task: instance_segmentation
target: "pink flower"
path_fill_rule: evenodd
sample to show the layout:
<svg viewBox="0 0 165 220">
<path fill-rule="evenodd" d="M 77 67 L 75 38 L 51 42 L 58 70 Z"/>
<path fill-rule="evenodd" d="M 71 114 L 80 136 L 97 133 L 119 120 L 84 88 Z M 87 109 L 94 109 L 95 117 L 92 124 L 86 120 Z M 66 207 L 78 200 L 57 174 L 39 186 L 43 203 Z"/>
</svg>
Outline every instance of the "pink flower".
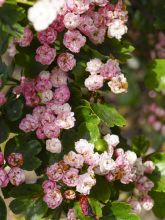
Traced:
<svg viewBox="0 0 165 220">
<path fill-rule="evenodd" d="M 56 189 L 57 185 L 56 187 L 56 182 L 55 182 L 51 180 L 45 180 L 42 185 L 42 189 L 43 188 L 45 193 L 47 193 L 53 190 L 54 189 Z"/>
<path fill-rule="evenodd" d="M 103 77 L 100 75 L 90 75 L 85 81 L 85 87 L 88 88 L 89 91 L 95 91 L 103 87 Z"/>
<path fill-rule="evenodd" d="M 67 29 L 72 30 L 78 27 L 80 23 L 80 15 L 72 13 L 67 13 L 64 18 L 64 24 Z"/>
<path fill-rule="evenodd" d="M 103 43 L 105 39 L 106 29 L 105 27 L 99 27 L 101 28 L 96 28 L 89 34 L 89 38 L 93 43 L 97 45 L 98 44 L 102 44 Z"/>
<path fill-rule="evenodd" d="M 46 136 L 42 127 L 39 127 L 36 131 L 36 135 L 38 139 L 42 140 L 46 139 Z"/>
<path fill-rule="evenodd" d="M 84 163 L 84 159 L 82 155 L 78 154 L 74 153 L 76 152 L 71 151 L 66 155 L 64 155 L 64 162 L 72 167 L 74 167 L 78 169 L 82 168 L 82 167 Z"/>
<path fill-rule="evenodd" d="M 66 112 L 59 114 L 57 118 L 57 121 L 56 122 L 59 127 L 65 129 L 69 129 L 73 127 L 74 127 L 75 121 L 74 112 Z"/>
<path fill-rule="evenodd" d="M 25 27 L 24 30 L 23 37 L 16 42 L 18 42 L 20 47 L 26 47 L 30 45 L 32 41 L 33 37 L 33 34 L 31 30 L 27 27 Z"/>
<path fill-rule="evenodd" d="M 65 85 L 64 85 L 60 87 L 55 90 L 54 94 L 54 98 L 57 103 L 58 104 L 62 104 L 66 103 L 69 99 L 70 97 L 70 93 L 69 88 Z"/>
<path fill-rule="evenodd" d="M 4 156 L 2 152 L 0 152 L 0 165 L 1 167 L 4 163 Z"/>
<path fill-rule="evenodd" d="M 6 171 L 1 167 L 0 168 L 0 188 L 3 188 L 7 186 L 9 182 L 9 179 Z"/>
<path fill-rule="evenodd" d="M 35 57 L 36 61 L 37 61 L 44 65 L 50 65 L 54 60 L 56 56 L 56 51 L 55 49 L 50 47 L 46 44 L 43 45 L 37 48 L 36 52 L 36 56 Z"/>
<path fill-rule="evenodd" d="M 6 98 L 4 93 L 2 92 L 0 92 L 0 106 L 4 105 L 6 102 Z"/>
<path fill-rule="evenodd" d="M 77 185 L 79 174 L 78 176 L 79 170 L 74 168 L 70 168 L 69 170 L 64 173 L 63 179 L 62 179 L 65 184 L 70 187 L 75 187 Z"/>
<path fill-rule="evenodd" d="M 74 209 L 69 209 L 67 216 L 67 220 L 78 220 L 76 217 L 76 215 Z"/>
<path fill-rule="evenodd" d="M 138 214 L 140 214 L 142 210 L 142 206 L 141 206 L 140 202 L 134 199 L 131 199 L 129 202 L 129 203 L 132 207 L 134 212 Z"/>
<path fill-rule="evenodd" d="M 23 170 L 18 167 L 15 167 L 11 168 L 11 169 L 8 174 L 9 179 L 12 185 L 17 186 L 21 185 L 25 180 L 25 174 Z"/>
<path fill-rule="evenodd" d="M 58 104 L 60 105 L 58 105 L 52 101 L 51 103 L 50 101 L 47 105 L 47 106 L 54 114 L 59 115 L 63 114 L 64 113 L 68 113 L 66 112 L 70 113 L 71 111 L 71 106 L 67 103 L 66 103 L 62 105 Z"/>
<path fill-rule="evenodd" d="M 7 160 L 9 165 L 13 167 L 21 167 L 22 166 L 24 161 L 23 160 L 23 155 L 19 153 L 12 153 L 8 156 Z"/>
<path fill-rule="evenodd" d="M 149 195 L 145 195 L 141 200 L 141 204 L 144 209 L 144 210 L 148 211 L 152 209 L 154 205 L 154 201 L 153 200 Z"/>
<path fill-rule="evenodd" d="M 85 163 L 92 167 L 95 167 L 99 165 L 99 162 L 100 156 L 97 152 L 95 153 L 89 153 L 84 156 Z"/>
<path fill-rule="evenodd" d="M 62 202 L 63 200 L 62 195 L 59 189 L 54 189 L 49 192 L 47 193 L 46 194 L 43 198 L 43 199 L 50 209 L 54 209 L 58 207 Z"/>
<path fill-rule="evenodd" d="M 19 123 L 19 128 L 22 130 L 26 133 L 33 131 L 35 131 L 38 127 L 39 125 L 38 118 L 32 115 L 28 114 L 27 114 L 25 118 L 23 119 L 22 120 L 20 124 Z"/>
<path fill-rule="evenodd" d="M 77 30 L 73 30 L 73 31 L 68 30 L 65 34 L 64 37 L 64 41 L 63 39 L 64 46 L 74 53 L 79 53 L 82 46 L 83 47 L 85 45 L 86 41 L 86 37 L 85 36 L 81 36 L 83 35 Z"/>
<path fill-rule="evenodd" d="M 145 176 L 140 176 L 137 181 L 136 185 L 137 189 L 141 192 L 145 192 L 146 193 L 150 191 L 152 191 L 150 190 L 154 187 L 154 183 L 151 181 Z"/>
<path fill-rule="evenodd" d="M 56 19 L 51 25 L 52 28 L 58 32 L 62 32 L 64 29 L 65 28 L 63 20 L 64 20 L 64 16 L 62 15 L 58 15 Z"/>
<path fill-rule="evenodd" d="M 56 182 L 62 179 L 63 177 L 63 171 L 61 167 L 58 163 L 56 163 L 54 164 L 47 168 L 47 169 L 46 173 L 49 179 L 50 180 L 51 180 Z"/>
<path fill-rule="evenodd" d="M 38 106 L 34 108 L 33 111 L 33 116 L 37 118 L 39 119 L 37 120 L 41 120 L 43 115 L 44 114 L 46 110 L 45 106 Z"/>
<path fill-rule="evenodd" d="M 56 138 L 52 138 L 54 139 L 47 140 L 46 143 L 46 150 L 52 153 L 59 153 L 57 154 L 61 153 L 62 149 L 62 145 L 60 140 Z"/>
<path fill-rule="evenodd" d="M 90 36 L 91 32 L 93 33 L 96 29 L 95 25 L 94 24 L 93 20 L 90 16 L 86 15 L 82 15 L 80 19 L 80 26 L 79 24 L 78 28 L 81 32 L 87 36 Z"/>
<path fill-rule="evenodd" d="M 58 138 L 60 134 L 60 127 L 56 124 L 58 123 L 55 122 L 51 123 L 47 123 L 43 126 L 43 130 L 46 137 L 51 139 L 52 138 Z"/>
<path fill-rule="evenodd" d="M 62 70 L 66 72 L 70 71 L 75 67 L 76 63 L 76 59 L 73 57 L 75 56 L 70 53 L 63 53 L 59 55 L 57 61 L 58 65 Z"/>
<path fill-rule="evenodd" d="M 88 10 L 89 9 L 90 1 L 88 0 L 68 0 L 66 1 L 67 5 L 68 8 L 70 12 L 71 11 L 77 14 L 82 14 Z"/>
<path fill-rule="evenodd" d="M 52 27 L 48 27 L 46 30 L 39 32 L 37 36 L 39 41 L 40 41 L 41 44 L 51 44 L 56 40 L 57 36 L 57 31 L 55 31 Z"/>
<path fill-rule="evenodd" d="M 47 90 L 45 91 L 40 94 L 41 100 L 42 103 L 45 104 L 53 99 L 53 91 L 51 90 Z"/>
<path fill-rule="evenodd" d="M 50 79 L 53 86 L 53 87 L 57 88 L 63 85 L 66 85 L 67 84 L 67 80 L 68 76 L 67 78 L 67 73 L 63 71 L 59 68 L 55 67 L 52 71 L 51 78 L 52 79 Z"/>
<path fill-rule="evenodd" d="M 0 0 L 0 7 L 2 7 L 5 2 L 5 0 Z"/>
<path fill-rule="evenodd" d="M 105 79 L 112 79 L 112 77 L 114 77 L 120 74 L 121 72 L 119 65 L 119 63 L 115 60 L 110 60 L 112 59 L 108 60 L 106 64 L 102 65 L 101 70 L 100 68 L 100 73 L 104 78 Z"/>
<path fill-rule="evenodd" d="M 143 163 L 145 170 L 144 168 L 144 172 L 148 173 L 152 173 L 155 169 L 155 166 L 153 162 L 151 161 L 145 161 L 144 164 Z"/>
<path fill-rule="evenodd" d="M 92 0 L 92 2 L 101 7 L 105 6 L 108 2 L 108 0 Z"/>
<path fill-rule="evenodd" d="M 47 71 L 42 71 L 37 78 L 35 82 L 36 83 L 35 86 L 35 90 L 38 92 L 43 92 L 47 90 L 50 90 L 52 88 L 52 84 L 50 80 L 50 73 Z"/>
<path fill-rule="evenodd" d="M 100 69 L 103 64 L 100 59 L 96 58 L 91 60 L 87 63 L 86 71 L 90 72 L 91 75 L 94 75 L 99 73 L 100 71 Z"/>
</svg>

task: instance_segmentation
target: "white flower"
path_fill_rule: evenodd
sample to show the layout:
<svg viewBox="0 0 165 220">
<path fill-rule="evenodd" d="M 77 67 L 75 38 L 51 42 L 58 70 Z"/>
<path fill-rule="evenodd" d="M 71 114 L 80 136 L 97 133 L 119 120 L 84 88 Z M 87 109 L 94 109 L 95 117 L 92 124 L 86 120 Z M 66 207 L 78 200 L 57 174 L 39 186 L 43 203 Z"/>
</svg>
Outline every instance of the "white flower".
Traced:
<svg viewBox="0 0 165 220">
<path fill-rule="evenodd" d="M 96 180 L 88 173 L 87 173 L 80 175 L 78 181 L 77 188 L 76 186 L 76 191 L 80 193 L 85 195 L 89 195 L 90 193 L 91 188 L 96 184 Z"/>
<path fill-rule="evenodd" d="M 109 171 L 113 171 L 116 167 L 116 163 L 115 162 L 107 152 L 105 152 L 101 154 L 100 156 L 99 165 L 100 166 L 95 169 L 95 173 L 101 175 L 105 175 L 109 173 Z"/>
<path fill-rule="evenodd" d="M 109 24 L 108 31 L 108 37 L 112 38 L 113 37 L 114 37 L 119 40 L 120 40 L 125 33 L 127 33 L 128 28 L 127 27 L 123 22 L 123 21 L 119 19 L 115 19 Z"/>
<path fill-rule="evenodd" d="M 137 159 L 137 157 L 136 153 L 128 150 L 127 152 L 126 150 L 125 157 L 132 166 L 136 161 Z"/>
<path fill-rule="evenodd" d="M 96 58 L 91 60 L 87 63 L 86 71 L 91 72 L 89 73 L 93 75 L 99 73 L 99 71 L 103 63 L 102 63 L 100 59 Z"/>
<path fill-rule="evenodd" d="M 113 135 L 108 134 L 104 136 L 104 140 L 109 144 L 107 145 L 110 145 L 114 147 L 115 147 L 120 143 L 119 138 L 119 137 L 120 136 L 116 135 L 111 134 Z"/>
<path fill-rule="evenodd" d="M 82 167 L 84 163 L 84 159 L 82 155 L 78 154 L 74 153 L 76 152 L 71 151 L 66 155 L 64 155 L 64 162 L 72 167 L 78 168 L 78 169 L 82 168 Z"/>
<path fill-rule="evenodd" d="M 41 96 L 41 102 L 45 104 L 46 103 L 52 100 L 53 98 L 53 91 L 51 90 L 45 90 L 47 91 L 42 92 L 40 96 Z"/>
<path fill-rule="evenodd" d="M 70 30 L 74 29 L 78 27 L 80 23 L 80 15 L 77 15 L 73 13 L 67 13 L 64 18 L 64 24 L 66 28 Z"/>
<path fill-rule="evenodd" d="M 49 80 L 50 76 L 50 72 L 48 71 L 41 71 L 39 75 L 39 78 L 43 80 Z"/>
<path fill-rule="evenodd" d="M 148 161 L 144 162 L 143 166 L 144 164 L 144 172 L 148 173 L 152 173 L 155 169 L 155 166 L 153 162 L 151 161 Z"/>
<path fill-rule="evenodd" d="M 64 6 L 65 0 L 59 0 L 61 1 L 53 0 L 39 0 L 41 1 L 37 1 L 30 9 L 29 7 L 28 14 L 28 18 L 33 24 L 36 31 L 41 31 L 47 29 L 50 24 L 56 19 L 58 12 L 62 9 L 60 8 Z"/>
<path fill-rule="evenodd" d="M 121 74 L 119 75 L 118 75 L 112 78 L 112 79 L 108 84 L 108 85 L 113 93 L 117 94 L 125 92 L 127 92 L 128 88 L 128 84 L 127 79 L 123 76 L 125 75 Z"/>
<path fill-rule="evenodd" d="M 62 148 L 61 141 L 57 138 L 53 138 L 51 139 L 46 141 L 46 147 L 47 151 L 51 152 L 52 153 L 61 153 Z"/>
<path fill-rule="evenodd" d="M 58 117 L 56 122 L 59 127 L 65 129 L 69 129 L 73 127 L 74 127 L 75 121 L 74 112 L 65 112 L 60 115 Z"/>
<path fill-rule="evenodd" d="M 88 141 L 84 139 L 81 139 L 75 143 L 75 147 L 76 151 L 80 154 L 86 154 L 93 153 L 94 149 L 94 144 L 89 143 Z"/>
<path fill-rule="evenodd" d="M 85 81 L 85 87 L 88 88 L 89 91 L 95 91 L 99 89 L 103 86 L 103 80 L 104 80 L 102 76 L 100 75 L 90 75 Z"/>
</svg>

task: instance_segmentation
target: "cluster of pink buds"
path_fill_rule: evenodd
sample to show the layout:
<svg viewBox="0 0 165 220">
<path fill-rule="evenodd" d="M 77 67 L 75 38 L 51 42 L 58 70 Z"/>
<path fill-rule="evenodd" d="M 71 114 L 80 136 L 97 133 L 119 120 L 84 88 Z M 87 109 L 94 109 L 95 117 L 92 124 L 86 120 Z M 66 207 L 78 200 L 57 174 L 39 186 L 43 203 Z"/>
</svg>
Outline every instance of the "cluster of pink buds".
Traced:
<svg viewBox="0 0 165 220">
<path fill-rule="evenodd" d="M 141 159 L 137 157 L 135 153 L 131 151 L 126 151 L 125 153 L 123 149 L 116 147 L 119 143 L 119 137 L 116 135 L 112 135 L 108 134 L 103 138 L 107 143 L 107 150 L 100 154 L 98 152 L 94 152 L 95 145 L 90 143 L 86 139 L 81 139 L 75 143 L 75 151 L 71 151 L 66 155 L 64 155 L 63 161 L 54 164 L 47 168 L 47 172 L 46 173 L 49 180 L 46 180 L 43 185 L 44 190 L 45 194 L 44 200 L 50 208 L 59 206 L 62 202 L 63 199 L 67 199 L 72 200 L 81 195 L 89 195 L 92 188 L 96 183 L 96 175 L 100 175 L 103 176 L 110 182 L 117 180 L 124 184 L 128 184 L 132 182 L 135 184 L 136 188 L 141 194 L 141 198 L 143 201 L 147 198 L 149 198 L 147 193 L 151 190 L 154 185 L 145 175 L 145 173 L 152 173 L 155 167 L 152 161 L 147 161 L 143 163 Z M 65 186 L 66 191 L 62 194 L 60 190 L 61 186 Z M 54 186 L 50 189 L 50 186 Z"/>
<path fill-rule="evenodd" d="M 160 132 L 161 134 L 161 135 L 165 136 L 165 110 L 157 105 L 156 103 L 152 103 L 151 105 L 147 106 L 147 108 L 145 109 L 147 116 L 147 121 L 150 126 L 156 131 Z"/>
<path fill-rule="evenodd" d="M 165 58 L 165 34 L 163 32 L 159 32 L 157 38 L 158 36 L 158 41 L 155 45 L 154 51 L 153 49 L 151 52 L 151 57 L 153 58 L 158 58 L 156 57 L 161 58 L 163 58 L 161 59 Z"/>
<path fill-rule="evenodd" d="M 9 181 L 12 185 L 17 186 L 21 185 L 25 180 L 25 175 L 24 171 L 20 168 L 23 164 L 23 158 L 22 154 L 18 153 L 13 153 L 8 156 L 7 161 L 10 167 L 10 169 L 9 170 L 7 166 L 5 169 L 5 164 L 4 157 L 2 152 L 0 152 L 0 188 L 4 188 L 8 185 Z"/>
<path fill-rule="evenodd" d="M 90 91 L 95 91 L 103 87 L 104 80 L 109 80 L 108 85 L 113 93 L 117 94 L 125 92 L 127 92 L 128 86 L 127 80 L 121 72 L 118 61 L 116 60 L 109 59 L 104 65 L 100 59 L 96 58 L 91 60 L 87 63 L 87 66 L 86 71 L 90 72 L 90 76 L 85 80 L 85 85 L 88 89 Z"/>
<path fill-rule="evenodd" d="M 21 85 L 15 88 L 14 93 L 21 94 L 25 97 L 26 103 L 29 106 L 34 107 L 32 114 L 27 114 L 25 118 L 21 122 L 19 126 L 20 129 L 27 133 L 35 131 L 38 139 L 52 139 L 46 142 L 47 148 L 50 152 L 55 153 L 61 153 L 61 144 L 58 138 L 60 135 L 62 129 L 69 129 L 73 127 L 75 122 L 74 114 L 71 110 L 71 106 L 67 103 L 70 97 L 70 92 L 67 86 L 67 73 L 60 69 L 61 68 L 55 67 L 51 73 L 46 71 L 41 72 L 36 79 L 32 79 L 22 78 Z"/>
</svg>

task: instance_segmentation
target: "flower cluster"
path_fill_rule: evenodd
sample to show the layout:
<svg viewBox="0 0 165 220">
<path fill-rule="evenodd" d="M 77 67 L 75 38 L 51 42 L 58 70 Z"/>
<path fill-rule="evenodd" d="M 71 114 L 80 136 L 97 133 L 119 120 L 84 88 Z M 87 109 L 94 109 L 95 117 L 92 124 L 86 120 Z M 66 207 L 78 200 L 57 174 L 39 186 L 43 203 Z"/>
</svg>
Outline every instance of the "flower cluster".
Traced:
<svg viewBox="0 0 165 220">
<path fill-rule="evenodd" d="M 85 80 L 85 85 L 88 89 L 90 91 L 95 91 L 103 87 L 104 80 L 109 80 L 108 85 L 113 93 L 117 94 L 125 92 L 127 92 L 128 86 L 127 80 L 121 72 L 118 61 L 116 60 L 109 59 L 105 64 L 101 62 L 101 60 L 97 58 L 90 60 L 87 64 L 87 66 L 86 71 L 90 72 L 90 76 Z"/>
<path fill-rule="evenodd" d="M 156 131 L 160 132 L 164 137 L 165 135 L 165 110 L 157 105 L 156 103 L 152 103 L 152 104 L 146 107 L 145 111 L 147 115 L 147 121 L 150 126 Z"/>
<path fill-rule="evenodd" d="M 67 102 L 70 97 L 70 92 L 67 86 L 67 73 L 59 68 L 54 68 L 51 73 L 47 71 L 42 71 L 36 79 L 29 79 L 23 77 L 20 85 L 14 89 L 14 93 L 19 94 L 23 94 L 26 101 L 26 105 L 34 107 L 32 114 L 27 114 L 25 118 L 21 122 L 19 126 L 20 129 L 27 133 L 35 131 L 38 138 L 41 139 L 52 139 L 47 142 L 47 149 L 52 152 L 60 153 L 61 145 L 58 139 L 57 139 L 60 135 L 61 129 L 69 129 L 73 127 L 75 121 L 74 114 L 71 110 L 70 106 Z"/>
<path fill-rule="evenodd" d="M 20 168 L 23 164 L 23 158 L 22 154 L 18 153 L 13 153 L 8 156 L 7 160 L 8 164 L 10 167 L 10 169 L 7 168 L 9 167 L 5 167 L 5 163 L 3 154 L 4 153 L 0 152 L 0 188 L 4 188 L 7 187 L 8 183 L 10 182 L 12 185 L 17 186 L 21 185 L 25 180 L 25 175 L 24 171 Z"/>
<path fill-rule="evenodd" d="M 83 195 L 89 195 L 91 189 L 96 183 L 96 175 L 100 175 L 105 177 L 109 182 L 115 181 L 117 180 L 124 184 L 134 183 L 141 196 L 141 200 L 143 201 L 147 198 L 149 198 L 148 193 L 154 185 L 145 175 L 145 173 L 152 173 L 155 168 L 152 161 L 147 161 L 143 163 L 141 159 L 137 157 L 135 153 L 131 151 L 125 151 L 121 148 L 116 148 L 119 143 L 119 138 L 117 135 L 113 135 L 107 134 L 104 138 L 108 146 L 106 151 L 100 154 L 94 151 L 95 150 L 95 146 L 84 139 L 81 139 L 75 143 L 75 151 L 70 151 L 66 156 L 65 154 L 63 160 L 48 167 L 46 172 L 48 179 L 43 184 L 45 195 L 44 200 L 50 208 L 58 207 L 62 203 L 63 199 L 67 199 L 72 200 L 76 198 L 78 194 Z M 64 192 L 60 191 L 61 186 L 65 186 L 66 191 Z"/>
</svg>

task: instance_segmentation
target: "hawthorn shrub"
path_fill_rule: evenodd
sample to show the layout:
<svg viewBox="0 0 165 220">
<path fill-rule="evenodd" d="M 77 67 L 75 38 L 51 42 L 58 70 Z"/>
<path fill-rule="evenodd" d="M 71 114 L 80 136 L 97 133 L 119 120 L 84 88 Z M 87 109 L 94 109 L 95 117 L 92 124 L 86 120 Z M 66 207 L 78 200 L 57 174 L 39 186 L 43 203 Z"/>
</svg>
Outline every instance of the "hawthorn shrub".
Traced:
<svg viewBox="0 0 165 220">
<path fill-rule="evenodd" d="M 164 47 L 165 35 L 158 29 L 162 28 L 163 12 L 157 18 L 157 11 L 162 10 L 161 1 L 154 5 L 154 1 L 146 8 L 145 15 L 143 20 L 144 1 L 132 1 L 128 2 L 101 0 L 41 0 L 36 2 L 23 0 L 0 0 L 0 7 L 0 108 L 0 141 L 1 145 L 0 160 L 0 186 L 2 193 L 0 200 L 0 220 L 7 220 L 7 211 L 4 199 L 12 198 L 9 207 L 15 215 L 23 215 L 26 220 L 59 219 L 63 216 L 68 220 L 108 220 L 116 219 L 139 220 L 141 212 L 153 210 L 156 216 L 164 219 L 165 191 L 165 154 L 158 149 L 150 153 L 149 149 L 152 145 L 145 131 L 141 130 L 140 135 L 126 138 L 123 134 L 124 127 L 128 124 L 127 117 L 122 115 L 120 105 L 128 105 L 133 114 L 138 101 L 140 86 L 144 89 L 144 94 L 149 91 L 150 98 L 160 97 L 159 103 L 141 103 L 140 107 L 147 122 L 161 137 L 165 136 L 165 112 L 164 107 L 161 103 L 165 89 L 165 75 L 164 71 L 165 61 L 165 52 Z M 136 71 L 131 69 L 130 57 L 134 57 L 134 68 L 138 54 L 146 55 L 146 60 L 140 61 L 140 69 L 147 72 L 140 82 L 134 78 Z M 150 31 L 158 40 L 147 44 L 143 41 L 150 35 Z M 29 183 L 26 170 L 35 172 L 36 176 Z M 139 122 L 138 118 L 132 129 L 136 131 Z M 138 47 L 139 37 L 143 39 L 142 46 Z M 152 8 L 154 13 L 150 15 Z"/>
</svg>

